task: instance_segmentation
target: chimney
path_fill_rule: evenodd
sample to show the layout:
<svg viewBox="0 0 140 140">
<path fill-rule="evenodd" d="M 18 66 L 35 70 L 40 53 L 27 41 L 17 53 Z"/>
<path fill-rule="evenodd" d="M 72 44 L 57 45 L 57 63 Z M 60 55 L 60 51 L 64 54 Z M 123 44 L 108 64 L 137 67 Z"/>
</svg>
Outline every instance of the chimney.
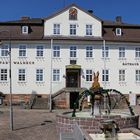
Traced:
<svg viewBox="0 0 140 140">
<path fill-rule="evenodd" d="M 23 16 L 22 15 L 21 20 L 29 20 L 31 18 L 27 16 Z"/>
<path fill-rule="evenodd" d="M 93 14 L 93 10 L 89 9 L 88 12 L 91 14 Z"/>
<path fill-rule="evenodd" d="M 116 22 L 121 23 L 122 21 L 122 17 L 121 16 L 117 16 L 116 18 Z"/>
</svg>

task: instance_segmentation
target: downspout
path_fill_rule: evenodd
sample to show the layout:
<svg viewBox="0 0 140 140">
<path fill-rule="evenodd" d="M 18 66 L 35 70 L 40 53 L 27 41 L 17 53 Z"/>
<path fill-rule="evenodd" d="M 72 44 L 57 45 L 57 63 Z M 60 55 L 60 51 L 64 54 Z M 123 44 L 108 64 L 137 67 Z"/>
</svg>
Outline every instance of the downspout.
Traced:
<svg viewBox="0 0 140 140">
<path fill-rule="evenodd" d="M 103 40 L 103 51 L 104 51 L 104 58 L 103 58 L 103 61 L 104 61 L 104 68 L 103 69 L 104 69 L 104 72 L 106 71 L 106 54 L 105 54 L 106 49 L 105 48 L 106 47 L 106 44 L 105 44 L 106 43 L 105 40 Z M 106 96 L 104 95 L 104 109 L 106 109 Z M 105 78 L 104 85 L 103 85 L 104 89 L 106 89 L 106 78 Z M 104 73 L 105 74 L 105 73 Z"/>
<path fill-rule="evenodd" d="M 50 64 L 51 62 L 50 67 L 50 112 L 52 112 L 52 53 L 53 43 L 53 39 L 51 39 L 51 51 L 50 49 L 51 53 L 51 57 Z"/>
</svg>

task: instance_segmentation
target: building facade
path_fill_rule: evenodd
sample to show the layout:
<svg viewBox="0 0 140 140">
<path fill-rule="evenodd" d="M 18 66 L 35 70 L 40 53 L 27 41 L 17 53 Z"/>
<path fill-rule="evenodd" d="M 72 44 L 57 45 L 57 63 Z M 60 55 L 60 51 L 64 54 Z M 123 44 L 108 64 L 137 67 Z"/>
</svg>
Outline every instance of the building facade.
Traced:
<svg viewBox="0 0 140 140">
<path fill-rule="evenodd" d="M 44 19 L 24 17 L 16 21 L 0 22 L 0 39 L 1 43 L 0 48 L 0 91 L 8 95 L 10 91 L 10 83 L 12 87 L 13 100 L 20 100 L 21 94 L 24 99 L 34 93 L 35 93 L 45 98 L 49 98 L 50 94 L 54 99 L 57 107 L 63 107 L 72 108 L 73 101 L 77 98 L 82 89 L 91 87 L 93 71 L 94 72 L 100 71 L 99 81 L 102 87 L 112 89 L 116 89 L 125 94 L 131 94 L 133 99 L 133 104 L 139 104 L 140 84 L 140 25 L 135 25 L 123 23 L 120 17 L 116 17 L 116 21 L 110 21 L 102 20 L 91 13 L 91 11 L 86 11 L 74 4 L 72 4 Z M 9 69 L 11 63 L 11 66 L 11 84 L 10 82 L 9 73 L 10 75 Z M 9 48 L 11 48 L 11 62 L 10 61 L 9 53 Z"/>
</svg>

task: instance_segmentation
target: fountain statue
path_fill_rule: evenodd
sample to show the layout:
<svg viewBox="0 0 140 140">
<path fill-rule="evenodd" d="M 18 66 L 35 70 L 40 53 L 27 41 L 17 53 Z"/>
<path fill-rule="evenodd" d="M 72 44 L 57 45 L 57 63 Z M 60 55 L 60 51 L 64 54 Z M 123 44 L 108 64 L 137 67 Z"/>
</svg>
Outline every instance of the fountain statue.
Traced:
<svg viewBox="0 0 140 140">
<path fill-rule="evenodd" d="M 113 120 L 109 119 L 111 120 L 104 120 L 101 122 L 102 126 L 100 128 L 103 132 L 105 134 L 105 138 L 117 138 L 118 130 L 119 132 L 119 127 L 117 123 Z"/>
<path fill-rule="evenodd" d="M 126 95 L 124 95 L 120 92 L 114 89 L 102 89 L 104 88 L 100 87 L 99 78 L 99 72 L 95 73 L 93 73 L 93 82 L 91 88 L 87 89 L 86 89 L 83 91 L 82 91 L 74 104 L 74 108 L 73 110 L 72 117 L 76 117 L 76 110 L 77 104 L 79 104 L 80 99 L 81 101 L 79 110 L 81 111 L 82 109 L 82 107 L 84 99 L 88 97 L 89 95 L 90 97 L 91 111 L 91 115 L 93 116 L 97 115 L 101 115 L 101 105 L 103 104 L 104 98 L 107 98 L 106 107 L 106 108 L 105 112 L 109 114 L 110 114 L 111 110 L 113 110 L 115 108 L 119 101 L 117 101 L 113 104 L 111 100 L 112 96 L 111 98 L 109 94 L 111 92 L 117 93 L 116 94 L 120 95 L 120 99 L 124 99 L 129 109 L 131 115 L 135 115 L 132 108 L 131 109 L 130 103 L 125 96 Z"/>
</svg>

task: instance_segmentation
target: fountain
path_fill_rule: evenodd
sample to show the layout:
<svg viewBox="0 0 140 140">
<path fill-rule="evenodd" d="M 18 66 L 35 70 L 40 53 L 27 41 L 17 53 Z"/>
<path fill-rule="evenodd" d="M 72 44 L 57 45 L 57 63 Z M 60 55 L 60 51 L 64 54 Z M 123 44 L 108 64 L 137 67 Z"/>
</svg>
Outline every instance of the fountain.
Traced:
<svg viewBox="0 0 140 140">
<path fill-rule="evenodd" d="M 74 108 L 73 112 L 72 117 L 76 117 L 75 113 L 76 111 L 76 107 L 79 102 L 80 98 L 81 100 L 80 107 L 80 111 L 82 110 L 82 106 L 84 99 L 88 97 L 89 95 L 91 98 L 91 102 L 90 100 L 91 106 L 91 114 L 92 116 L 101 114 L 101 104 L 103 100 L 102 99 L 106 96 L 107 96 L 108 102 L 106 104 L 107 109 L 106 112 L 110 114 L 113 109 L 115 108 L 115 104 L 114 106 L 114 107 L 112 107 L 111 98 L 109 95 L 109 92 L 114 92 L 120 95 L 122 99 L 124 99 L 129 109 L 131 115 L 135 115 L 132 108 L 131 107 L 129 102 L 125 96 L 120 92 L 114 89 L 104 89 L 101 87 L 100 86 L 99 81 L 98 83 L 99 77 L 99 72 L 97 72 L 97 74 L 94 73 L 93 83 L 91 88 L 89 90 L 87 89 L 81 92 L 78 99 L 77 100 L 74 104 Z M 118 103 L 114 103 L 116 104 Z"/>
<path fill-rule="evenodd" d="M 74 108 L 72 112 L 65 112 L 62 114 L 58 114 L 57 117 L 57 125 L 59 130 L 62 131 L 72 131 L 73 129 L 73 125 L 76 123 L 89 134 L 104 134 L 104 138 L 110 138 L 115 140 L 119 140 L 118 137 L 118 132 L 130 132 L 130 128 L 137 128 L 138 122 L 138 117 L 133 111 L 128 100 L 127 99 L 122 93 L 114 89 L 104 89 L 100 87 L 99 78 L 99 72 L 95 73 L 97 74 L 94 73 L 93 82 L 91 88 L 83 91 L 79 94 L 79 96 L 74 104 Z M 122 99 L 126 104 L 128 108 L 129 114 L 124 114 L 121 112 L 114 112 L 114 111 L 119 104 Z M 90 102 L 91 111 L 82 111 L 82 107 L 85 99 L 87 99 L 87 97 Z M 79 104 L 80 103 L 79 111 L 77 113 L 76 109 L 78 103 Z M 111 92 L 115 93 L 115 96 L 112 96 Z M 118 100 L 117 96 L 119 96 Z"/>
</svg>

